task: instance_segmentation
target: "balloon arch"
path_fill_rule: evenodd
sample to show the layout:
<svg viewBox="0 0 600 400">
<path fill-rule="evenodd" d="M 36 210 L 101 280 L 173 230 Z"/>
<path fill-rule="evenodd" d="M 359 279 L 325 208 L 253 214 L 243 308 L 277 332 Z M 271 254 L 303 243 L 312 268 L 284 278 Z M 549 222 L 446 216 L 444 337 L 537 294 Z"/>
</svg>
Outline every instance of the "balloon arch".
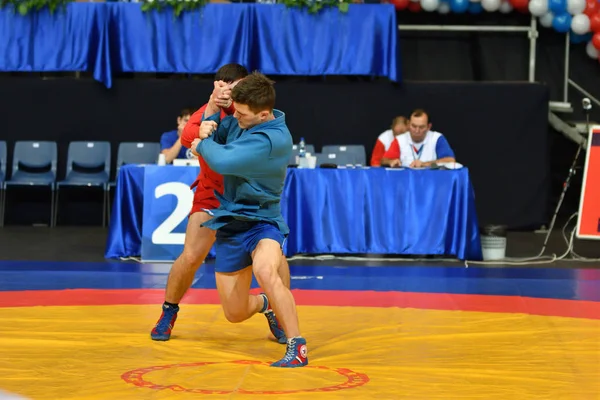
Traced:
<svg viewBox="0 0 600 400">
<path fill-rule="evenodd" d="M 556 31 L 563 33 L 570 32 L 571 43 L 582 43 L 587 42 L 587 54 L 592 58 L 600 61 L 600 0 L 388 0 L 399 10 L 407 9 L 414 12 L 423 11 L 432 12 L 436 11 L 442 14 L 451 13 L 471 13 L 476 14 L 484 11 L 508 13 L 514 10 L 529 13 L 538 18 L 541 25 L 548 28 L 552 27 Z"/>
</svg>

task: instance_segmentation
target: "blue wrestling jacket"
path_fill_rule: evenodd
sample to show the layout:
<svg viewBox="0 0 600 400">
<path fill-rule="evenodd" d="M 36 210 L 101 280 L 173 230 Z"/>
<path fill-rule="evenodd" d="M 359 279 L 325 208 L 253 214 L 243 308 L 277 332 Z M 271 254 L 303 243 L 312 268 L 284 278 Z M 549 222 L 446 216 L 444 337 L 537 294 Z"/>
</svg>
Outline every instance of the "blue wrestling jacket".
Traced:
<svg viewBox="0 0 600 400">
<path fill-rule="evenodd" d="M 280 200 L 286 176 L 288 161 L 292 152 L 292 136 L 285 122 L 285 114 L 278 110 L 273 110 L 275 119 L 242 131 L 234 117 L 229 116 L 220 121 L 220 113 L 202 119 L 216 121 L 219 125 L 217 130 L 211 137 L 200 142 L 196 150 L 204 159 L 210 168 L 224 177 L 224 194 L 215 193 L 220 202 L 220 208 L 208 211 L 214 217 L 202 225 L 212 229 L 219 229 L 235 219 L 246 221 L 262 221 L 276 224 L 285 236 L 290 231 L 281 214 Z"/>
</svg>

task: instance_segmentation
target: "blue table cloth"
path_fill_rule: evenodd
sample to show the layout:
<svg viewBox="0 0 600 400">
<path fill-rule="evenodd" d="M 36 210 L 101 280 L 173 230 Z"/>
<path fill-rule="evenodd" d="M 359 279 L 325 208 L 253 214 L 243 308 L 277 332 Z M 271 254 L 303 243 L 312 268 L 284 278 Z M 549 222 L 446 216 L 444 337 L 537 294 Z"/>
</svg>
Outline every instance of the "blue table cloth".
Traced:
<svg viewBox="0 0 600 400">
<path fill-rule="evenodd" d="M 287 256 L 298 254 L 386 254 L 409 255 L 443 255 L 472 260 L 482 260 L 482 254 L 473 192 L 467 168 L 456 170 L 391 170 L 380 168 L 365 169 L 289 169 L 282 198 L 282 212 L 290 228 L 290 233 L 285 250 Z M 105 257 L 110 258 L 140 256 L 141 249 L 144 167 L 123 166 L 118 177 Z"/>
<path fill-rule="evenodd" d="M 142 229 L 143 213 L 143 196 L 144 174 L 145 168 L 132 165 L 126 165 L 120 168 L 116 184 L 113 204 L 110 217 L 109 230 L 105 258 L 135 257 L 140 256 L 141 252 Z"/>
</svg>

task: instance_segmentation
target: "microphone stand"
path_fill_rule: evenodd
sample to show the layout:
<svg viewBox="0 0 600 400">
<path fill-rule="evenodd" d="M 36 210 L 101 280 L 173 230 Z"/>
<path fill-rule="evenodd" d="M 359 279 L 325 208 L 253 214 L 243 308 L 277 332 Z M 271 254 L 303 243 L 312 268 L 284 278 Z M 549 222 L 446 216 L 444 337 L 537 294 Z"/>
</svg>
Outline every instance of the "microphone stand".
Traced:
<svg viewBox="0 0 600 400">
<path fill-rule="evenodd" d="M 560 209 L 561 207 L 567 191 L 570 185 L 571 178 L 575 175 L 576 171 L 576 166 L 579 157 L 582 150 L 586 144 L 586 140 L 583 140 L 579 145 L 571 166 L 569 173 L 563 185 L 563 189 L 553 216 L 540 253 L 539 256 L 542 256 L 546 248 Z M 591 102 L 587 99 L 583 99 L 583 108 L 586 118 L 586 132 L 590 133 L 589 132 L 589 124 L 590 118 Z"/>
</svg>

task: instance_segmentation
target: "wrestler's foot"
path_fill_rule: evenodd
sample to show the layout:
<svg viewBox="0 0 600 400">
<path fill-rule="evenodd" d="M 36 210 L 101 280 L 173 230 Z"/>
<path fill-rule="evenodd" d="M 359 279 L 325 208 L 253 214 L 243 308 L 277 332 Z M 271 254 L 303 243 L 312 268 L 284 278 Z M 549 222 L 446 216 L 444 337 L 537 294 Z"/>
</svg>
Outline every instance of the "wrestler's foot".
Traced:
<svg viewBox="0 0 600 400">
<path fill-rule="evenodd" d="M 285 356 L 280 360 L 271 364 L 272 367 L 288 368 L 292 368 L 301 367 L 308 365 L 307 348 L 306 340 L 301 337 L 290 338 L 287 342 L 287 348 Z"/>
<path fill-rule="evenodd" d="M 267 297 L 263 292 L 259 296 L 263 298 L 264 303 L 260 313 L 264 314 L 267 319 L 269 326 L 271 332 L 277 341 L 281 344 L 286 344 L 287 340 L 285 333 L 276 316 L 269 304 L 269 301 Z"/>
<path fill-rule="evenodd" d="M 166 304 L 163 304 L 162 309 L 162 313 L 157 323 L 151 332 L 151 336 L 152 340 L 162 341 L 166 341 L 170 339 L 171 333 L 177 318 L 177 314 L 179 310 L 179 306 L 170 306 Z"/>
</svg>

